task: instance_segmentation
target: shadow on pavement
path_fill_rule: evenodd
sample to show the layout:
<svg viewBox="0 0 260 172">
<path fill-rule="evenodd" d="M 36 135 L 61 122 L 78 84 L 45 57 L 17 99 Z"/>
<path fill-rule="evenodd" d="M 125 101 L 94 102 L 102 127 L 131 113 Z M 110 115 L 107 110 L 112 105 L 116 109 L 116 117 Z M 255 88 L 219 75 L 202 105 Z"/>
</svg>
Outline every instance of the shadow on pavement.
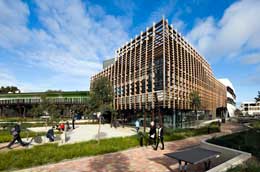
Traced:
<svg viewBox="0 0 260 172">
<path fill-rule="evenodd" d="M 89 166 L 92 171 L 101 172 L 105 172 L 103 171 L 110 172 L 123 172 L 134 171 L 129 169 L 130 162 L 128 158 L 124 154 L 120 153 L 115 153 L 117 154 L 109 154 L 98 157 L 92 160 L 91 161 Z"/>
<path fill-rule="evenodd" d="M 104 132 L 100 132 L 100 138 L 103 138 L 107 136 L 108 135 Z M 94 139 L 98 139 L 98 134 L 96 134 L 95 136 L 94 134 Z"/>
<path fill-rule="evenodd" d="M 177 170 L 178 166 L 178 162 L 175 160 L 165 156 L 161 157 L 159 157 L 148 159 L 164 166 L 171 172 L 175 172 L 175 171 L 177 172 L 178 168 Z"/>
</svg>

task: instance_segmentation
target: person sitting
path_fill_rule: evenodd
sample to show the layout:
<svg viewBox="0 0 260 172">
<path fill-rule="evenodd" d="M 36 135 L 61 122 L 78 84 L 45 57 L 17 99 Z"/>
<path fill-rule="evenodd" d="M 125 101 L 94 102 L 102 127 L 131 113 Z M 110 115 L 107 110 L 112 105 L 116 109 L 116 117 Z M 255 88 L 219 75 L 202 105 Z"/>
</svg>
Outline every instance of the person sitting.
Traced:
<svg viewBox="0 0 260 172">
<path fill-rule="evenodd" d="M 62 131 L 64 131 L 65 127 L 65 124 L 63 123 L 62 122 L 59 126 L 59 130 Z"/>
<path fill-rule="evenodd" d="M 48 130 L 46 136 L 49 140 L 50 142 L 54 142 L 55 137 L 54 136 L 54 125 L 52 128 Z"/>
</svg>

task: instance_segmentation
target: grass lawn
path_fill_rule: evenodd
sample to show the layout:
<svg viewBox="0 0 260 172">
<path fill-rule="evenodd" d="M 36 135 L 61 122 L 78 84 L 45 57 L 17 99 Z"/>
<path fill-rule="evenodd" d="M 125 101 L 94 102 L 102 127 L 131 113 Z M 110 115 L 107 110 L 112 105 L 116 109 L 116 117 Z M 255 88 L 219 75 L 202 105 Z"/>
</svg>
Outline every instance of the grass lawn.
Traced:
<svg viewBox="0 0 260 172">
<path fill-rule="evenodd" d="M 137 135 L 134 136 L 105 139 L 101 140 L 99 145 L 96 141 L 90 141 L 72 144 L 60 146 L 56 144 L 49 144 L 38 146 L 33 147 L 32 149 L 28 149 L 14 150 L 0 153 L 0 171 L 26 168 L 39 165 L 58 162 L 65 159 L 70 159 L 80 157 L 97 155 L 102 154 L 119 151 L 139 146 L 139 141 Z M 208 127 L 202 127 L 204 128 L 190 130 L 186 129 L 172 130 L 165 130 L 165 140 L 167 141 L 178 140 L 197 135 L 207 134 L 208 130 Z M 210 128 L 212 132 L 216 132 L 220 130 L 215 125 L 211 125 Z M 147 141 L 145 139 L 145 144 Z"/>
</svg>

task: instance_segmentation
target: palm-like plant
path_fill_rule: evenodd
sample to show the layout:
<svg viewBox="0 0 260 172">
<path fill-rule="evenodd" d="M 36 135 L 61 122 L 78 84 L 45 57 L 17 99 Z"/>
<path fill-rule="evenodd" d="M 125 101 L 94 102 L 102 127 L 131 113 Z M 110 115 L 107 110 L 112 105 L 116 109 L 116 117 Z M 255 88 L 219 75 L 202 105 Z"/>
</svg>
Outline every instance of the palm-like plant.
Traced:
<svg viewBox="0 0 260 172">
<path fill-rule="evenodd" d="M 195 113 L 198 121 L 197 109 L 198 110 L 200 108 L 201 104 L 201 100 L 198 92 L 196 91 L 192 91 L 190 94 L 190 103 L 193 110 L 195 110 Z"/>
</svg>

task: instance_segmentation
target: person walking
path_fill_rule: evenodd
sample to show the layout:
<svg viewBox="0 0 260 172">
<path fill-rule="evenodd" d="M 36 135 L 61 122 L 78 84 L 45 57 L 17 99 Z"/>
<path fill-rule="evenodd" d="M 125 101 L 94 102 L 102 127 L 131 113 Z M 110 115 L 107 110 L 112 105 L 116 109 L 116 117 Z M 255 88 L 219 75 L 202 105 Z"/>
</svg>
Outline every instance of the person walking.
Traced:
<svg viewBox="0 0 260 172">
<path fill-rule="evenodd" d="M 11 133 L 13 137 L 13 140 L 8 144 L 7 148 L 11 149 L 11 146 L 17 141 L 21 144 L 19 145 L 26 146 L 28 145 L 28 143 L 23 142 L 20 136 L 21 129 L 20 128 L 20 124 L 16 124 L 11 130 Z"/>
<path fill-rule="evenodd" d="M 137 119 L 135 123 L 135 125 L 137 133 L 139 132 L 140 127 L 140 123 L 138 119 Z"/>
<path fill-rule="evenodd" d="M 161 150 L 164 150 L 164 136 L 163 125 L 161 124 L 159 124 L 158 131 L 158 136 L 156 145 L 155 149 L 156 151 L 160 142 L 161 142 L 162 145 Z"/>
<path fill-rule="evenodd" d="M 156 144 L 156 128 L 153 120 L 150 125 L 149 138 L 149 145 L 153 144 L 152 145 L 152 146 Z"/>
</svg>

